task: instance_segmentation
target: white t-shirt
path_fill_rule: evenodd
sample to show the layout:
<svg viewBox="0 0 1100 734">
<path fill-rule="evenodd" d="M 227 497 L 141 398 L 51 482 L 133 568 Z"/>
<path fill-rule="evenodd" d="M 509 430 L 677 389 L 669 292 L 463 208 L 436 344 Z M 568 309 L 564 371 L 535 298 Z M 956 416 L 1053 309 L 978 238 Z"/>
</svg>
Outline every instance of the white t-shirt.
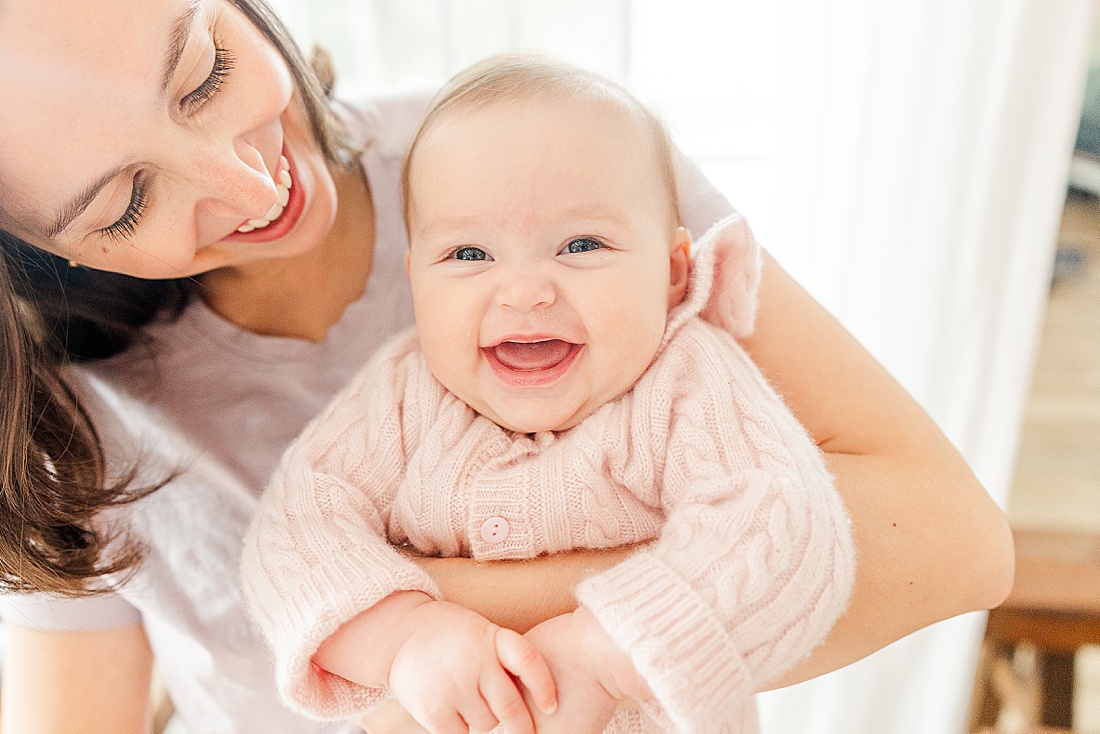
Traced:
<svg viewBox="0 0 1100 734">
<path fill-rule="evenodd" d="M 128 577 L 103 579 L 111 591 L 99 596 L 67 600 L 41 594 L 0 597 L 0 614 L 9 623 L 43 630 L 94 630 L 142 623 L 177 711 L 192 734 L 275 732 L 282 734 L 341 734 L 361 731 L 355 725 L 312 721 L 287 709 L 276 696 L 270 653 L 245 613 L 237 575 L 242 539 L 257 506 L 257 499 L 285 447 L 357 371 L 384 340 L 414 322 L 411 295 L 403 263 L 407 242 L 402 216 L 400 173 L 404 154 L 429 98 L 410 94 L 341 107 L 353 140 L 365 146 L 361 161 L 370 186 L 376 217 L 373 268 L 363 296 L 351 305 L 321 343 L 251 334 L 225 321 L 196 299 L 178 319 L 147 328 L 155 347 L 155 361 L 143 347 L 75 370 L 71 379 L 88 404 L 112 466 L 124 471 L 137 459 L 143 481 L 154 482 L 175 474 L 168 484 L 142 500 L 109 513 L 103 520 L 147 545 L 143 564 Z M 680 179 L 685 223 L 698 235 L 733 209 L 694 166 L 685 166 Z"/>
</svg>

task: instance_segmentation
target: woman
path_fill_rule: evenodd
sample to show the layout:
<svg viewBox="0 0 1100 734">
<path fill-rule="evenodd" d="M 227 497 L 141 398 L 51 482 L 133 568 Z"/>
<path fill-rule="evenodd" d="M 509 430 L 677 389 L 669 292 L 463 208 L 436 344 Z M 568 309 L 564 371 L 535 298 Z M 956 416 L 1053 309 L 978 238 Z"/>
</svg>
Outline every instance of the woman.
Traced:
<svg viewBox="0 0 1100 734">
<path fill-rule="evenodd" d="M 0 336 L 3 340 L 0 568 L 4 586 L 19 592 L 3 602 L 8 631 L 0 725 L 5 732 L 143 732 L 153 656 L 192 734 L 226 731 L 352 731 L 296 718 L 274 698 L 268 655 L 242 612 L 235 571 L 241 539 L 264 481 L 285 445 L 381 341 L 413 319 L 401 261 L 406 247 L 396 171 L 426 100 L 396 100 L 349 107 L 331 103 L 261 0 L 5 0 L 0 9 L 0 184 L 0 239 L 5 263 L 0 276 Z M 826 453 L 852 519 L 861 557 L 852 605 L 821 648 L 774 685 L 794 683 L 847 664 L 930 622 L 1000 602 L 1011 583 L 1011 547 L 1005 519 L 931 420 L 847 333 L 770 259 L 765 262 L 757 332 L 743 343 Z M 615 564 L 625 551 L 546 558 L 528 564 L 480 566 L 462 561 L 423 560 L 449 598 L 521 631 L 572 606 L 571 588 L 586 571 Z M 700 232 L 731 208 L 691 166 L 682 175 L 687 225 Z M 377 717 L 371 731 L 394 730 Z"/>
</svg>

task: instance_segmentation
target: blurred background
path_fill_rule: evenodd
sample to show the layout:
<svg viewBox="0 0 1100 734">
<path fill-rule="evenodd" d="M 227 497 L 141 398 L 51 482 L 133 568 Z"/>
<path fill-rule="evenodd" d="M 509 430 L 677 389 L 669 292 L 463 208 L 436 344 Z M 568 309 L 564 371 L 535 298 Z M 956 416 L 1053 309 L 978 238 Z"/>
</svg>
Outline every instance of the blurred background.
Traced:
<svg viewBox="0 0 1100 734">
<path fill-rule="evenodd" d="M 870 349 L 938 421 L 1021 533 L 1037 534 L 1037 579 L 1051 578 L 1050 537 L 1073 541 L 1070 568 L 1094 613 L 1080 629 L 1100 635 L 1100 595 L 1089 596 L 1090 583 L 1100 584 L 1100 519 L 1100 91 L 1095 0 L 385 0 L 272 0 L 304 46 L 319 43 L 333 55 L 339 74 L 338 95 L 349 97 L 436 87 L 454 72 L 481 56 L 508 49 L 542 50 L 584 64 L 623 82 L 664 116 L 680 145 L 749 219 L 763 245 Z M 835 674 L 762 697 L 763 734 L 959 734 L 987 724 L 1003 731 L 1034 731 L 1053 689 L 1070 703 L 1050 724 L 1100 734 L 1100 649 L 1074 639 L 1050 656 L 1012 620 L 995 636 L 993 616 L 974 614 L 929 627 Z"/>
<path fill-rule="evenodd" d="M 1100 76 L 1087 76 L 1097 49 L 1093 0 L 475 0 L 275 0 L 303 44 L 321 43 L 335 58 L 342 97 L 436 87 L 454 71 L 487 54 L 509 49 L 542 50 L 573 60 L 622 81 L 664 116 L 680 144 L 753 225 L 761 242 L 880 359 L 938 421 L 1021 531 L 1065 530 L 1100 538 L 1100 290 L 1097 279 L 1100 173 Z M 1043 650 L 998 639 L 982 647 L 986 615 L 975 614 L 930 627 L 843 671 L 762 698 L 764 734 L 925 734 L 959 732 L 998 720 L 1002 730 L 1035 731 Z M 1093 649 L 1085 646 L 1058 683 L 1073 700 L 1073 719 L 1048 722 L 1100 733 L 1100 683 Z"/>
</svg>

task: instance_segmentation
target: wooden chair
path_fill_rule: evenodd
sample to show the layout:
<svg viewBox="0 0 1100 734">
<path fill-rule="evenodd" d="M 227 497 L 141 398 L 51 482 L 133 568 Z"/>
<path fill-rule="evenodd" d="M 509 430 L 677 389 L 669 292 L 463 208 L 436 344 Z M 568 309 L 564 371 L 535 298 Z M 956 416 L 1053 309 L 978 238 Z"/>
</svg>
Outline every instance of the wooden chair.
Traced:
<svg viewBox="0 0 1100 734">
<path fill-rule="evenodd" d="M 972 730 L 995 723 L 998 703 L 989 680 L 998 660 L 1005 660 L 1023 643 L 1033 644 L 1037 652 L 1036 683 L 1040 701 L 1037 724 L 1067 729 L 1072 726 L 1073 673 L 1075 653 L 1085 644 L 1100 645 L 1100 535 L 1062 531 L 1036 531 L 1017 529 L 1014 533 L 1016 549 L 1015 586 L 1006 602 L 989 613 L 983 652 L 984 664 L 980 666 L 972 715 Z"/>
</svg>

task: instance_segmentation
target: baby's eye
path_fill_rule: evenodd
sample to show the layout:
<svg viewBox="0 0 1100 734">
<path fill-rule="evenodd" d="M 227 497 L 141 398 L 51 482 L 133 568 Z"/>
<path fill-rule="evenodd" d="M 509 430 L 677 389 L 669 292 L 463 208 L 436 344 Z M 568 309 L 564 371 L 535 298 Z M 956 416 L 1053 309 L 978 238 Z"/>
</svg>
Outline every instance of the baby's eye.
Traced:
<svg viewBox="0 0 1100 734">
<path fill-rule="evenodd" d="M 601 248 L 604 246 L 595 239 L 587 237 L 581 237 L 570 241 L 562 250 L 562 254 L 573 254 L 593 251 Z"/>
<path fill-rule="evenodd" d="M 491 260 L 490 256 L 481 248 L 472 246 L 464 246 L 453 251 L 451 255 L 453 259 L 465 261 L 478 261 Z"/>
</svg>

